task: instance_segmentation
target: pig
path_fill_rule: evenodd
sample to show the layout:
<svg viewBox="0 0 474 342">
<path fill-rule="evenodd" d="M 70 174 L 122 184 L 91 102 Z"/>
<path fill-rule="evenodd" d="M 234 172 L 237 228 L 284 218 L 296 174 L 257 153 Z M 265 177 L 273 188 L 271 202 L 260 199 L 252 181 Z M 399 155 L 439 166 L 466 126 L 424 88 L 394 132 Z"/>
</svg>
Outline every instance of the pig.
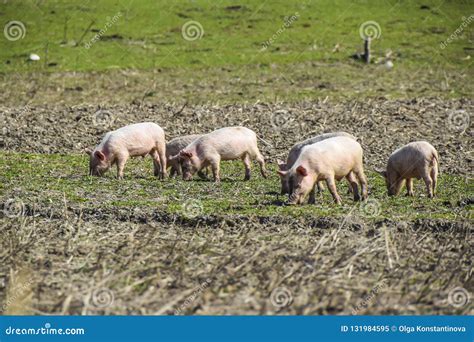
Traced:
<svg viewBox="0 0 474 342">
<path fill-rule="evenodd" d="M 203 135 L 197 134 L 193 134 L 191 135 L 181 136 L 173 139 L 166 144 L 166 150 L 167 166 L 171 169 L 170 176 L 178 175 L 182 175 L 181 166 L 178 158 L 173 159 L 172 157 L 179 153 L 178 152 Z M 201 172 L 201 177 L 204 176 Z"/>
<path fill-rule="evenodd" d="M 335 132 L 333 133 L 325 133 L 305 140 L 301 142 L 296 143 L 291 149 L 288 155 L 286 163 L 280 160 L 277 161 L 278 163 L 279 170 L 284 171 L 289 170 L 293 165 L 297 159 L 301 152 L 302 148 L 308 145 L 316 143 L 326 139 L 338 136 L 345 136 L 357 140 L 354 136 L 348 133 L 344 132 Z M 280 175 L 281 185 L 281 194 L 283 195 L 289 193 L 291 196 L 291 192 L 289 188 L 288 177 Z M 318 182 L 317 184 L 319 191 L 324 189 L 322 182 Z"/>
<path fill-rule="evenodd" d="M 424 180 L 429 198 L 434 197 L 436 193 L 437 179 L 439 168 L 439 158 L 437 150 L 429 143 L 425 141 L 416 141 L 408 144 L 394 151 L 389 157 L 385 171 L 378 171 L 385 179 L 389 196 L 398 195 L 405 181 L 406 183 L 407 196 L 414 196 L 413 187 L 413 178 L 422 179 Z"/>
<path fill-rule="evenodd" d="M 107 133 L 104 137 L 101 142 L 94 150 L 86 149 L 90 157 L 89 170 L 89 175 L 98 176 L 102 176 L 112 165 L 116 164 L 117 170 L 117 178 L 122 179 L 124 174 L 124 167 L 129 157 L 133 157 L 150 155 L 153 159 L 154 169 L 154 175 L 159 176 L 163 180 L 166 176 L 166 151 L 165 134 L 162 128 L 155 123 L 147 122 L 142 123 L 132 124 Z"/>
<path fill-rule="evenodd" d="M 309 193 L 310 197 L 309 203 L 314 203 L 314 185 L 320 181 L 325 181 L 336 203 L 341 205 L 341 199 L 337 192 L 335 180 L 339 180 L 345 177 L 352 186 L 355 202 L 361 199 L 359 192 L 359 181 L 361 185 L 362 198 L 367 199 L 367 180 L 363 168 L 363 150 L 359 143 L 352 138 L 345 136 L 338 136 L 323 140 L 317 143 L 305 146 L 291 168 L 286 171 L 279 170 L 278 173 L 282 176 L 288 177 L 290 186 L 293 190 L 288 203 L 291 204 L 302 204 Z"/>
<path fill-rule="evenodd" d="M 177 154 L 171 159 L 180 159 L 183 171 L 183 179 L 188 180 L 192 179 L 193 174 L 208 166 L 212 168 L 213 178 L 216 183 L 220 183 L 220 161 L 241 159 L 245 167 L 245 176 L 244 180 L 250 180 L 250 169 L 251 159 L 256 159 L 260 166 L 260 170 L 263 177 L 267 178 L 264 159 L 257 146 L 257 137 L 255 132 L 245 127 L 226 127 L 214 131 L 210 133 L 206 134 L 195 140 Z"/>
</svg>

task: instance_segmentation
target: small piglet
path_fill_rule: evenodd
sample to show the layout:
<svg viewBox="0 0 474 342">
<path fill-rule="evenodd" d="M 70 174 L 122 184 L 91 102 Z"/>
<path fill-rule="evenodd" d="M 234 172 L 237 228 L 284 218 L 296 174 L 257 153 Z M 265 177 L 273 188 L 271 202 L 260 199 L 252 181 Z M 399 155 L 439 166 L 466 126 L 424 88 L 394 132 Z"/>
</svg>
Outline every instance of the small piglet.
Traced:
<svg viewBox="0 0 474 342">
<path fill-rule="evenodd" d="M 412 142 L 398 149 L 392 153 L 388 160 L 386 171 L 379 171 L 385 178 L 389 196 L 398 195 L 405 181 L 406 181 L 407 196 L 413 196 L 413 178 L 423 179 L 426 186 L 428 197 L 432 198 L 435 194 L 436 190 L 439 162 L 438 152 L 431 144 L 425 141 Z"/>
<path fill-rule="evenodd" d="M 210 165 L 216 183 L 220 182 L 220 161 L 241 159 L 245 167 L 245 180 L 250 180 L 250 169 L 251 159 L 256 159 L 260 166 L 262 176 L 266 179 L 265 161 L 257 146 L 257 138 L 256 133 L 249 129 L 244 127 L 226 127 L 214 131 L 210 133 L 206 134 L 195 140 L 171 159 L 180 159 L 183 171 L 183 180 L 190 180 L 193 174 Z"/>
<path fill-rule="evenodd" d="M 367 199 L 367 182 L 363 167 L 363 150 L 359 143 L 352 138 L 345 136 L 339 136 L 320 141 L 320 142 L 303 147 L 301 152 L 294 164 L 288 171 L 278 171 L 280 175 L 288 177 L 290 186 L 293 190 L 289 200 L 289 204 L 302 204 L 309 193 L 310 197 L 310 203 L 314 203 L 314 185 L 320 181 L 325 181 L 336 203 L 341 204 L 341 199 L 337 192 L 335 180 L 340 180 L 346 177 L 352 187 L 355 201 L 360 200 L 358 180 L 362 188 L 362 197 Z"/>
<path fill-rule="evenodd" d="M 86 149 L 86 151 L 90 156 L 89 175 L 99 176 L 103 175 L 110 167 L 116 164 L 117 168 L 117 178 L 123 178 L 124 167 L 129 157 L 133 157 L 150 155 L 153 159 L 154 167 L 154 175 L 159 176 L 163 179 L 166 175 L 165 134 L 162 128 L 154 123 L 146 122 L 142 123 L 132 124 L 107 133 L 104 137 L 101 142 L 94 150 Z"/>
<path fill-rule="evenodd" d="M 173 159 L 172 157 L 176 155 L 184 148 L 190 144 L 199 137 L 203 136 L 198 134 L 192 134 L 194 135 L 189 135 L 177 137 L 173 139 L 166 144 L 166 149 L 167 167 L 171 168 L 170 176 L 174 176 L 175 174 L 180 175 L 182 174 L 181 170 L 181 166 L 178 158 Z"/>
<path fill-rule="evenodd" d="M 278 166 L 280 171 L 286 171 L 290 169 L 294 164 L 298 158 L 300 154 L 303 147 L 319 142 L 326 139 L 338 136 L 345 136 L 357 140 L 354 136 L 348 133 L 344 132 L 336 132 L 332 133 L 324 133 L 297 143 L 293 146 L 289 152 L 286 163 L 278 159 Z M 291 194 L 288 181 L 288 177 L 280 174 L 281 186 L 281 194 Z M 323 188 L 322 184 L 318 183 L 318 189 L 322 190 Z"/>
</svg>

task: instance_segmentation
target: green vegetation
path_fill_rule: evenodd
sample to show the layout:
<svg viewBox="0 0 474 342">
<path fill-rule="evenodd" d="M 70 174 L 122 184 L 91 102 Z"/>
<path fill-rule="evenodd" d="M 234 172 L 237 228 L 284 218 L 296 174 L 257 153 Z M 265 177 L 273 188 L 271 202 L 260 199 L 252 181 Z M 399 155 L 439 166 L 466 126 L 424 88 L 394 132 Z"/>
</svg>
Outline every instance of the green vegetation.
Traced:
<svg viewBox="0 0 474 342">
<path fill-rule="evenodd" d="M 375 20 L 381 28 L 381 36 L 373 43 L 374 52 L 380 56 L 390 48 L 403 67 L 419 67 L 426 64 L 465 68 L 472 62 L 464 60 L 472 51 L 467 44 L 472 27 L 467 27 L 456 40 L 440 50 L 440 44 L 448 38 L 473 11 L 474 5 L 469 1 L 448 1 L 441 4 L 437 1 L 382 1 L 373 0 L 349 2 L 337 0 L 262 3 L 258 1 L 195 1 L 127 1 L 106 0 L 97 2 L 67 1 L 14 1 L 2 7 L 2 17 L 5 24 L 12 20 L 22 21 L 26 29 L 25 38 L 11 42 L 2 37 L 0 53 L 2 71 L 62 70 L 91 71 L 121 68 L 152 69 L 156 68 L 209 67 L 250 64 L 293 63 L 312 61 L 331 63 L 349 61 L 348 56 L 361 49 L 360 24 Z M 203 29 L 202 38 L 191 42 L 182 38 L 182 25 L 191 20 L 199 22 Z M 42 63 L 26 63 L 26 57 L 33 52 L 45 58 L 46 48 L 49 66 Z M 104 30 L 102 37 L 89 48 L 85 47 L 100 30 Z M 262 47 L 273 35 L 274 41 L 265 51 Z"/>
<path fill-rule="evenodd" d="M 262 179 L 255 168 L 251 182 L 243 182 L 243 167 L 240 162 L 224 162 L 222 170 L 223 181 L 219 187 L 212 182 L 196 180 L 192 182 L 186 182 L 180 179 L 160 181 L 153 177 L 151 160 L 133 159 L 128 163 L 124 180 L 115 180 L 115 169 L 111 170 L 105 178 L 87 177 L 87 161 L 85 156 L 36 155 L 26 154 L 7 154 L 3 153 L 0 163 L 1 196 L 5 199 L 16 197 L 30 207 L 61 209 L 66 205 L 77 208 L 108 209 L 112 208 L 163 212 L 185 216 L 208 214 L 222 216 L 235 214 L 265 216 L 309 216 L 313 217 L 328 216 L 343 217 L 350 213 L 364 221 L 374 219 L 378 221 L 385 218 L 411 221 L 420 218 L 436 218 L 456 220 L 466 219 L 472 209 L 472 204 L 465 206 L 461 203 L 465 196 L 466 191 L 472 193 L 472 184 L 461 177 L 446 175 L 440 176 L 438 197 L 432 200 L 425 196 L 423 182 L 416 182 L 416 196 L 412 198 L 401 196 L 394 198 L 387 197 L 383 179 L 374 172 L 368 172 L 371 193 L 369 202 L 360 206 L 355 204 L 347 193 L 347 184 L 344 180 L 338 186 L 340 194 L 344 197 L 344 205 L 339 207 L 334 204 L 328 191 L 321 194 L 316 205 L 292 206 L 282 205 L 285 197 L 279 195 L 279 180 L 274 169 L 274 165 L 269 165 L 273 174 L 267 179 Z M 17 188 L 22 188 L 19 193 L 11 191 Z"/>
</svg>

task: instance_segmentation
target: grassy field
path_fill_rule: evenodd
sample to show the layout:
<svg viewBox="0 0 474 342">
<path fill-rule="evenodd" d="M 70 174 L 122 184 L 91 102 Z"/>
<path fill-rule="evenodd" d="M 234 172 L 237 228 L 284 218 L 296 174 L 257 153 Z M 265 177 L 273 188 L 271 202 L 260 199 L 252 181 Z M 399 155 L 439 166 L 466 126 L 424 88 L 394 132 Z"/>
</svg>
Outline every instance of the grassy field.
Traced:
<svg viewBox="0 0 474 342">
<path fill-rule="evenodd" d="M 390 49 L 401 68 L 435 64 L 443 68 L 451 66 L 465 68 L 473 62 L 465 59 L 472 51 L 468 41 L 472 38 L 472 27 L 467 27 L 460 37 L 441 50 L 440 43 L 446 40 L 473 11 L 474 7 L 471 1 L 353 1 L 308 1 L 294 2 L 278 1 L 270 3 L 250 1 L 205 1 L 126 1 L 106 0 L 101 2 L 41 1 L 12 1 L 2 7 L 2 17 L 6 20 L 18 20 L 25 24 L 25 37 L 19 41 L 2 41 L 0 71 L 31 71 L 35 70 L 58 71 L 92 71 L 123 68 L 144 69 L 167 68 L 195 68 L 250 64 L 295 63 L 315 60 L 328 63 L 347 62 L 349 57 L 363 46 L 358 29 L 365 21 L 376 21 L 380 27 L 380 38 L 373 42 L 374 52 L 380 56 Z M 197 21 L 202 27 L 200 39 L 190 40 L 183 39 L 182 26 L 190 20 Z M 29 53 L 36 53 L 47 59 L 37 64 L 25 62 Z M 100 29 L 107 29 L 101 38 L 88 49 L 84 47 Z M 262 47 L 274 34 L 278 35 L 266 50 Z M 276 33 L 284 25 L 284 32 Z M 120 12 L 119 18 L 112 19 Z"/>
<path fill-rule="evenodd" d="M 0 123 L 0 314 L 417 314 L 472 314 L 472 218 L 474 187 L 472 180 L 473 44 L 474 2 L 465 0 L 387 1 L 179 1 L 125 0 L 83 1 L 4 0 L 0 5 Z M 82 150 L 96 145 L 107 131 L 138 121 L 154 121 L 164 128 L 168 139 L 189 133 L 205 133 L 224 126 L 246 125 L 266 141 L 259 144 L 272 176 L 264 180 L 253 166 L 253 179 L 244 183 L 241 162 L 223 162 L 221 185 L 205 180 L 154 179 L 150 158 L 129 160 L 125 178 L 116 181 L 113 169 L 103 179 L 86 176 L 88 160 Z M 355 204 L 348 194 L 345 180 L 337 185 L 344 204 L 336 207 L 327 190 L 318 196 L 316 205 L 288 206 L 280 194 L 275 159 L 284 159 L 293 143 L 324 132 L 344 130 L 356 135 L 364 149 L 364 163 L 370 186 L 369 201 Z M 383 179 L 374 171 L 384 166 L 391 151 L 413 140 L 428 140 L 439 150 L 441 170 L 437 198 L 427 199 L 422 181 L 415 181 L 415 197 L 388 197 Z M 372 32 L 372 63 L 366 64 L 354 56 L 362 52 L 361 26 Z M 283 292 L 283 303 L 274 301 Z M 453 304 L 453 297 L 466 301 Z"/>
<path fill-rule="evenodd" d="M 467 96 L 473 92 L 472 82 L 466 82 L 472 72 L 472 26 L 469 19 L 474 7 L 470 1 L 308 1 L 295 3 L 279 1 L 270 4 L 243 0 L 237 4 L 226 1 L 211 2 L 121 1 L 80 2 L 62 1 L 31 1 L 9 1 L 0 11 L 6 24 L 14 19 L 24 25 L 20 30 L 19 40 L 0 39 L 0 75 L 4 78 L 2 83 L 3 101 L 10 102 L 16 98 L 10 92 L 12 86 L 27 95 L 28 100 L 16 99 L 20 103 L 68 102 L 72 104 L 86 101 L 107 102 L 111 96 L 115 103 L 134 100 L 171 101 L 181 98 L 192 103 L 211 101 L 229 103 L 262 100 L 310 100 L 316 96 L 342 98 L 377 96 L 412 98 L 416 96 L 433 96 L 450 97 Z M 379 38 L 372 42 L 373 64 L 369 69 L 349 56 L 362 52 L 361 25 L 374 20 L 379 27 L 374 26 Z M 190 35 L 183 35 L 183 26 L 190 21 L 198 22 L 197 31 L 191 30 Z M 42 60 L 35 62 L 27 61 L 31 53 L 38 54 Z M 388 59 L 395 65 L 389 69 L 384 65 Z M 117 96 L 103 95 L 112 89 Z M 92 43 L 96 34 L 101 38 Z M 456 31 L 455 38 L 446 41 Z M 62 89 L 61 96 L 57 96 L 58 89 Z M 195 31 L 199 39 L 193 40 Z"/>
<path fill-rule="evenodd" d="M 253 179 L 248 182 L 243 182 L 243 166 L 238 162 L 229 162 L 223 163 L 222 173 L 223 177 L 221 185 L 217 186 L 211 181 L 196 180 L 192 182 L 185 182 L 178 178 L 161 182 L 153 177 L 151 160 L 132 160 L 127 169 L 127 177 L 123 180 L 117 180 L 113 168 L 106 178 L 86 177 L 88 159 L 84 156 L 39 155 L 23 154 L 3 154 L 0 166 L 1 192 L 17 188 L 23 189 L 15 199 L 22 202 L 30 211 L 38 211 L 50 216 L 63 212 L 65 206 L 78 210 L 93 211 L 127 210 L 149 214 L 155 211 L 188 218 L 206 215 L 228 216 L 237 215 L 266 217 L 271 216 L 288 216 L 324 217 L 331 216 L 342 219 L 348 215 L 352 215 L 362 221 L 379 221 L 385 219 L 400 221 L 412 221 L 418 219 L 442 219 L 460 221 L 470 219 L 473 207 L 465 196 L 473 191 L 473 184 L 464 177 L 445 175 L 440 176 L 438 197 L 433 200 L 426 198 L 424 183 L 420 181 L 416 182 L 416 197 L 405 197 L 391 198 L 386 195 L 385 183 L 381 176 L 373 172 L 368 172 L 370 188 L 370 200 L 366 203 L 354 203 L 351 196 L 347 194 L 347 182 L 340 182 L 339 190 L 344 200 L 344 205 L 340 207 L 334 204 L 328 190 L 319 196 L 317 205 L 285 206 L 286 196 L 280 196 L 279 179 L 276 174 L 275 165 L 270 165 L 271 176 L 264 180 L 255 169 Z"/>
</svg>

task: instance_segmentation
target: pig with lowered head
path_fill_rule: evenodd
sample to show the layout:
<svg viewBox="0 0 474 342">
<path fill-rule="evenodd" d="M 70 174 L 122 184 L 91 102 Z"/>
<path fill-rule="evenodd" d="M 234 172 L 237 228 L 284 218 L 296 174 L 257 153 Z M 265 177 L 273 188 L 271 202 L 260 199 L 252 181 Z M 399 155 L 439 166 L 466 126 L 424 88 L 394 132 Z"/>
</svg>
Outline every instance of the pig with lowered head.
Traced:
<svg viewBox="0 0 474 342">
<path fill-rule="evenodd" d="M 293 166 L 300 154 L 303 147 L 319 142 L 326 139 L 338 136 L 345 136 L 357 140 L 354 136 L 348 133 L 344 132 L 336 132 L 332 133 L 324 133 L 297 143 L 293 146 L 289 152 L 286 163 L 278 159 L 278 164 L 279 170 L 283 171 L 287 171 Z M 287 175 L 283 175 L 279 174 L 281 182 L 281 194 L 291 194 L 291 189 L 289 188 L 289 184 Z M 318 189 L 323 189 L 322 183 L 320 181 L 318 184 Z"/>
<path fill-rule="evenodd" d="M 167 167 L 171 169 L 170 176 L 174 176 L 175 174 L 180 175 L 182 174 L 181 170 L 181 166 L 178 158 L 173 159 L 172 157 L 178 154 L 180 151 L 202 135 L 196 134 L 191 134 L 193 135 L 188 135 L 177 137 L 169 141 L 166 145 L 166 149 Z"/>
<path fill-rule="evenodd" d="M 153 159 L 154 169 L 154 175 L 159 176 L 163 179 L 166 175 L 165 134 L 162 128 L 155 123 L 147 122 L 142 123 L 132 124 L 107 133 L 102 140 L 100 144 L 96 146 L 94 150 L 86 149 L 86 152 L 90 155 L 89 174 L 95 176 L 101 176 L 115 164 L 117 168 L 117 176 L 119 179 L 123 178 L 123 171 L 128 158 L 133 157 L 150 155 Z"/>
<path fill-rule="evenodd" d="M 387 167 L 385 171 L 379 171 L 385 178 L 389 196 L 398 195 L 402 187 L 404 182 L 406 182 L 407 196 L 413 196 L 413 178 L 423 179 L 426 186 L 428 197 L 432 198 L 436 195 L 437 178 L 439 170 L 439 158 L 437 150 L 429 143 L 425 141 L 416 141 L 408 144 L 398 149 L 391 154 L 387 163 Z"/>
<path fill-rule="evenodd" d="M 249 129 L 244 127 L 226 127 L 214 131 L 210 133 L 206 134 L 195 140 L 183 149 L 176 155 L 171 158 L 174 159 L 179 158 L 183 171 L 183 180 L 190 180 L 193 174 L 208 166 L 211 167 L 215 183 L 220 183 L 220 161 L 241 159 L 245 167 L 245 176 L 244 180 L 250 180 L 250 165 L 252 159 L 256 159 L 260 166 L 260 170 L 263 177 L 266 178 L 265 161 L 257 146 L 257 138 L 256 133 Z"/>
<path fill-rule="evenodd" d="M 325 181 L 336 203 L 341 204 L 341 199 L 337 192 L 335 180 L 340 180 L 345 177 L 352 186 L 355 201 L 360 200 L 359 187 L 359 182 L 361 185 L 362 199 L 367 199 L 367 180 L 363 168 L 363 150 L 359 143 L 353 139 L 346 136 L 339 136 L 320 141 L 320 142 L 303 147 L 301 152 L 294 164 L 288 171 L 278 171 L 280 175 L 288 177 L 290 186 L 293 190 L 289 200 L 289 204 L 302 204 L 308 195 L 314 198 L 314 185 L 320 181 Z"/>
</svg>

